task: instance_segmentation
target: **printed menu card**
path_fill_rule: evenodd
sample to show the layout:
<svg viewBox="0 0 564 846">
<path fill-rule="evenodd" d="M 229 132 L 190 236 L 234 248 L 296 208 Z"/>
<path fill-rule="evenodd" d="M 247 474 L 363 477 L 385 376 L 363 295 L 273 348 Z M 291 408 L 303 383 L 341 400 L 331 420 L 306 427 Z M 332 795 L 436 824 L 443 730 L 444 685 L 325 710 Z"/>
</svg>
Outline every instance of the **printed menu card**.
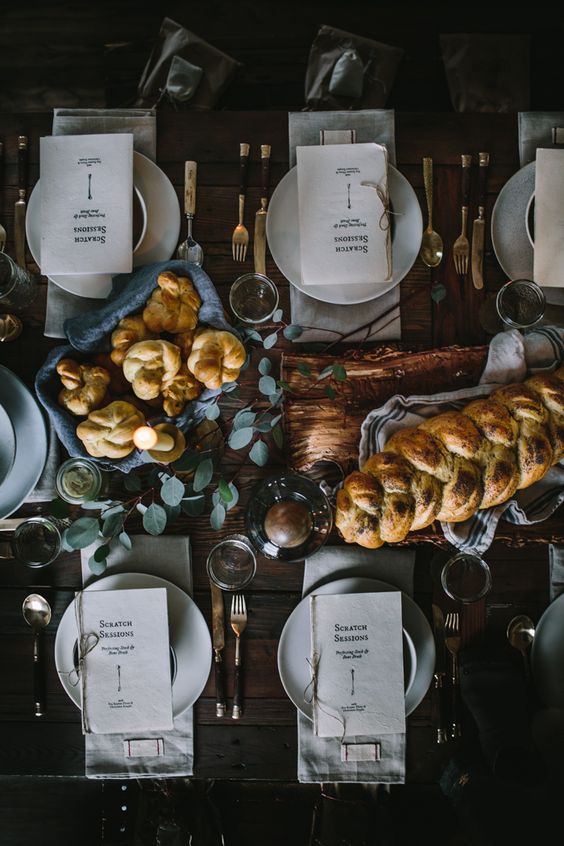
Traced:
<svg viewBox="0 0 564 846">
<path fill-rule="evenodd" d="M 173 729 L 171 675 L 166 587 L 145 589 L 103 590 L 83 591 L 77 595 L 75 606 L 80 643 L 80 663 L 79 672 L 81 692 L 83 732 L 108 734 Z"/>
<path fill-rule="evenodd" d="M 40 194 L 41 270 L 44 275 L 87 274 L 114 274 L 132 271 L 133 134 L 104 134 L 96 135 L 44 137 L 40 139 Z"/>
<path fill-rule="evenodd" d="M 372 284 L 376 286 L 390 280 L 392 275 L 392 260 L 388 205 L 388 165 L 386 148 L 375 143 L 296 147 L 298 187 L 300 248 L 302 279 L 304 285 L 329 285 Z"/>
<path fill-rule="evenodd" d="M 401 733 L 405 731 L 405 708 L 401 593 L 397 591 L 389 592 L 333 595 L 314 595 L 310 597 L 312 652 L 313 721 L 315 735 L 323 737 L 336 737 Z"/>
</svg>

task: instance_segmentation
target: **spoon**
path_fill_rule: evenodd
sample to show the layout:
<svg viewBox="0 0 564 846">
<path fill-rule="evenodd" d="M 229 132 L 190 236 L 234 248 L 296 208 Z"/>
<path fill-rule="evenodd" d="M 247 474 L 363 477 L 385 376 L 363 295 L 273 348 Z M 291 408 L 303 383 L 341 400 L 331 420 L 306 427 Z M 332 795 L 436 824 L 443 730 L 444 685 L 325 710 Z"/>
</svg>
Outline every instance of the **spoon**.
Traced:
<svg viewBox="0 0 564 846">
<path fill-rule="evenodd" d="M 33 653 L 34 671 L 34 688 L 35 716 L 42 716 L 45 712 L 45 685 L 43 651 L 43 630 L 50 622 L 52 613 L 50 605 L 44 597 L 38 594 L 30 594 L 24 600 L 22 606 L 22 614 L 27 624 L 32 628 L 34 635 Z"/>
<path fill-rule="evenodd" d="M 420 255 L 424 263 L 430 267 L 435 267 L 439 265 L 443 256 L 443 241 L 439 234 L 433 230 L 432 223 L 433 201 L 433 160 L 429 157 L 423 157 L 423 171 L 428 217 L 428 224 L 423 233 L 420 251 Z"/>
<path fill-rule="evenodd" d="M 518 615 L 511 619 L 507 627 L 507 638 L 512 647 L 520 651 L 523 657 L 526 678 L 530 679 L 530 668 L 528 654 L 529 649 L 534 639 L 535 633 L 535 627 L 531 618 L 526 615 Z"/>
<path fill-rule="evenodd" d="M 185 164 L 185 181 L 184 200 L 185 214 L 187 221 L 187 235 L 186 240 L 180 243 L 177 249 L 177 258 L 194 263 L 201 267 L 203 263 L 203 251 L 200 245 L 196 242 L 192 236 L 192 222 L 195 214 L 196 200 L 197 162 L 188 160 Z"/>
</svg>

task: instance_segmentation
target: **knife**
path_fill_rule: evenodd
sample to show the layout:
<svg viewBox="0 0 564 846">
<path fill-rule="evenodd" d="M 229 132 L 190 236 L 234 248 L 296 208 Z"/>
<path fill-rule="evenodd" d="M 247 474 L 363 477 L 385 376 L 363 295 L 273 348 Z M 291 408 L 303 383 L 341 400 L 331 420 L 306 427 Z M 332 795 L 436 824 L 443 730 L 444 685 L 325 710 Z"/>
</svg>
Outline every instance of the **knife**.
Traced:
<svg viewBox="0 0 564 846">
<path fill-rule="evenodd" d="M 448 741 L 448 733 L 446 726 L 446 702 L 447 690 L 445 685 L 446 671 L 446 650 L 444 636 L 444 617 L 442 609 L 434 603 L 432 607 L 433 619 L 433 628 L 435 643 L 436 656 L 433 680 L 433 705 L 434 723 L 436 727 L 436 744 L 442 744 Z"/>
<path fill-rule="evenodd" d="M 270 161 L 271 145 L 261 145 L 261 192 L 260 207 L 256 213 L 255 219 L 254 240 L 254 268 L 256 273 L 266 275 L 266 223 L 268 200 L 269 174 L 269 167 Z"/>
<path fill-rule="evenodd" d="M 485 237 L 485 218 L 486 190 L 487 168 L 489 164 L 489 153 L 485 152 L 479 152 L 479 201 L 478 216 L 473 223 L 472 246 L 472 279 L 475 288 L 479 290 L 484 287 L 483 270 L 484 247 Z"/>
<path fill-rule="evenodd" d="M 212 603 L 212 632 L 214 656 L 215 679 L 216 693 L 216 716 L 221 717 L 225 715 L 226 711 L 226 704 L 224 674 L 223 663 L 223 651 L 225 643 L 224 628 L 224 610 L 223 595 L 221 590 L 210 578 L 210 587 Z"/>
<path fill-rule="evenodd" d="M 26 196 L 27 156 L 28 140 L 26 136 L 18 136 L 18 179 L 19 191 L 18 198 L 15 204 L 15 213 L 14 234 L 16 262 L 22 267 L 26 268 L 25 251 L 25 230 Z"/>
</svg>

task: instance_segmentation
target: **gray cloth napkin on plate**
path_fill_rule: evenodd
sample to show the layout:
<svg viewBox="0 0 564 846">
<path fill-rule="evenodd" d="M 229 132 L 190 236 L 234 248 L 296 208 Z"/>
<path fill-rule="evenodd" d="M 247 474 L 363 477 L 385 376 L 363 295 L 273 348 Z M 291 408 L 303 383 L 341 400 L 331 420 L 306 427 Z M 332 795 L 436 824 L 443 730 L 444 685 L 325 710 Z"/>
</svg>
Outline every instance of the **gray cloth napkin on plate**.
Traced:
<svg viewBox="0 0 564 846">
<path fill-rule="evenodd" d="M 373 320 L 371 325 L 347 338 L 347 342 L 360 342 L 370 340 L 393 340 L 401 338 L 400 306 L 400 286 L 396 285 L 392 290 L 378 298 L 361 304 L 347 305 L 328 304 L 314 299 L 290 284 L 290 294 L 292 322 L 304 327 L 314 327 L 304 331 L 297 342 L 332 341 L 339 339 L 336 332 L 346 333 Z M 296 164 L 295 146 L 318 145 L 322 143 L 350 143 L 350 137 L 343 137 L 343 130 L 353 130 L 355 143 L 376 142 L 386 145 L 390 163 L 395 165 L 395 119 L 393 110 L 356 110 L 351 111 L 303 112 L 289 113 L 289 154 L 290 168 Z"/>
<path fill-rule="evenodd" d="M 394 432 L 401 428 L 418 425 L 424 419 L 449 410 L 461 408 L 473 399 L 486 396 L 502 384 L 523 381 L 528 371 L 551 369 L 564 361 L 564 329 L 553 327 L 542 327 L 523 336 L 518 330 L 498 333 L 491 341 L 486 365 L 478 386 L 450 392 L 443 392 L 432 395 L 394 396 L 381 407 L 369 413 L 362 424 L 358 466 L 362 467 L 371 455 L 381 450 Z M 480 511 L 473 517 L 463 523 L 441 523 L 442 532 L 449 542 L 461 550 L 473 550 L 481 554 L 491 546 L 500 517 L 516 525 L 526 525 L 542 521 L 551 515 L 564 500 L 564 462 L 560 462 L 535 484 L 518 492 L 511 500 L 494 507 Z"/>
<path fill-rule="evenodd" d="M 560 545 L 550 544 L 548 549 L 549 553 L 549 558 L 550 600 L 552 601 L 558 597 L 564 590 L 564 546 Z"/>
<path fill-rule="evenodd" d="M 26 502 L 44 502 L 52 500 L 56 495 L 56 476 L 60 464 L 61 454 L 60 445 L 54 428 L 50 420 L 47 422 L 48 438 L 48 444 L 46 461 L 42 472 L 36 486 L 26 499 Z"/>
<path fill-rule="evenodd" d="M 518 113 L 519 156 L 521 168 L 536 159 L 536 151 L 538 147 L 552 147 L 554 144 L 552 132 L 553 128 L 560 129 L 560 133 L 564 133 L 564 112 L 541 112 L 527 111 Z M 561 139 L 558 147 L 564 142 Z"/>
<path fill-rule="evenodd" d="M 134 150 L 155 161 L 156 157 L 156 111 L 152 109 L 63 109 L 54 109 L 53 126 L 52 131 L 53 135 L 69 135 L 119 133 L 132 133 Z M 66 291 L 48 279 L 46 314 L 44 336 L 55 338 L 65 338 L 64 321 L 69 318 L 77 316 L 100 306 L 101 300 L 79 297 Z"/>
<path fill-rule="evenodd" d="M 193 772 L 193 708 L 189 708 L 174 719 L 173 731 L 144 732 L 142 738 L 119 734 L 108 735 L 92 734 L 85 735 L 85 768 L 87 777 L 100 779 L 178 777 L 191 776 Z M 171 536 L 148 537 L 144 536 L 132 536 L 132 550 L 128 551 L 120 546 L 114 546 L 108 558 L 108 566 L 104 576 L 127 571 L 158 576 L 171 582 L 190 595 L 192 594 L 192 580 L 190 542 L 189 537 Z M 126 757 L 127 741 L 145 741 L 154 740 L 160 754 L 143 756 Z M 82 580 L 85 586 L 97 580 L 88 567 L 88 560 L 97 544 L 81 551 Z"/>
<path fill-rule="evenodd" d="M 313 723 L 298 711 L 298 781 L 303 782 L 344 782 L 403 783 L 405 779 L 405 733 L 382 735 L 377 738 L 363 737 L 345 738 L 345 742 L 360 744 L 380 743 L 380 761 L 370 761 L 342 762 L 341 757 L 341 740 L 336 738 L 316 737 L 313 732 Z M 379 579 L 387 582 L 409 595 L 413 595 L 413 573 L 416 553 L 411 550 L 368 550 L 352 547 L 326 547 L 305 561 L 303 588 L 302 595 L 305 596 L 321 584 L 343 578 L 358 577 Z"/>
</svg>

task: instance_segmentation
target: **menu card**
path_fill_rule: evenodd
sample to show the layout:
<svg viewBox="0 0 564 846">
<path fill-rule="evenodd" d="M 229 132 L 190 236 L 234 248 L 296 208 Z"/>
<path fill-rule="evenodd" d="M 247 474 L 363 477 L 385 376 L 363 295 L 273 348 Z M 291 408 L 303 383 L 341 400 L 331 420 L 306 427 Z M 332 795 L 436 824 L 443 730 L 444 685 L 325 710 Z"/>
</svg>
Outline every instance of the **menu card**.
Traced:
<svg viewBox="0 0 564 846">
<path fill-rule="evenodd" d="M 106 734 L 173 729 L 170 657 L 166 587 L 149 589 L 103 590 L 83 591 L 77 595 L 75 606 L 80 647 L 79 670 L 82 705 L 83 732 Z"/>
<path fill-rule="evenodd" d="M 540 286 L 555 287 L 564 287 L 564 149 L 538 149 L 536 156 L 535 183 L 534 228 L 534 279 Z"/>
<path fill-rule="evenodd" d="M 373 143 L 296 147 L 298 186 L 300 246 L 303 285 L 356 284 L 372 284 L 376 286 L 390 280 L 392 273 L 391 243 L 388 207 L 388 165 L 386 147 Z"/>
<path fill-rule="evenodd" d="M 41 239 L 41 270 L 44 275 L 81 274 L 113 274 L 132 271 L 133 134 L 104 134 L 96 135 L 44 137 L 40 139 L 40 181 L 41 203 L 40 223 Z"/>
<path fill-rule="evenodd" d="M 313 712 L 314 734 L 323 737 L 336 737 L 401 733 L 405 731 L 405 708 L 401 595 L 399 591 L 336 595 L 314 595 L 310 596 L 313 688 Z"/>
</svg>

